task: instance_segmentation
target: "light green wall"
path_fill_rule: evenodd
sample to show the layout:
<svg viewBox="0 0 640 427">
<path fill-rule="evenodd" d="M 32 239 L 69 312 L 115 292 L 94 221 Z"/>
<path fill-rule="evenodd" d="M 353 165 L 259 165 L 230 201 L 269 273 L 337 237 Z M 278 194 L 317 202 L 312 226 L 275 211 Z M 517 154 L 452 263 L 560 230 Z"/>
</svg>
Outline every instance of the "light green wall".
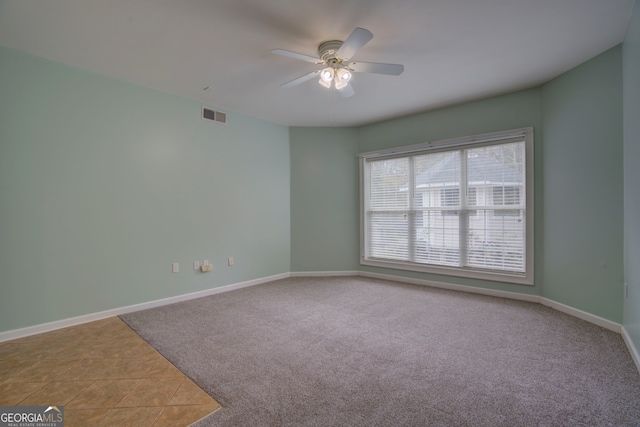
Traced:
<svg viewBox="0 0 640 427">
<path fill-rule="evenodd" d="M 288 128 L 229 112 L 227 126 L 200 120 L 200 104 L 0 47 L 0 332 L 277 274 L 290 272 L 290 172 Z M 193 272 L 192 261 L 207 259 L 215 266 L 212 273 Z M 171 262 L 180 262 L 180 273 L 171 274 Z M 226 266 L 227 256 L 235 256 L 235 267 Z"/>
<path fill-rule="evenodd" d="M 466 136 L 502 130 L 514 129 L 527 126 L 535 126 L 534 132 L 540 124 L 539 94 L 537 89 L 531 89 L 510 94 L 467 103 L 361 127 L 358 133 L 360 152 L 372 151 L 385 148 L 422 143 L 426 141 L 436 141 L 461 136 Z"/>
<path fill-rule="evenodd" d="M 535 158 L 539 158 L 544 144 L 540 129 L 541 124 L 540 109 L 540 98 L 538 89 L 533 89 L 415 115 L 362 127 L 358 129 L 358 151 L 363 152 L 418 143 L 524 127 L 533 126 L 535 138 Z M 528 286 L 419 273 L 365 266 L 361 266 L 361 270 L 448 283 L 530 294 L 539 294 L 543 278 L 541 258 L 542 236 L 540 226 L 537 230 L 534 241 L 536 249 L 535 286 Z M 535 208 L 536 225 L 540 225 L 540 198 L 542 194 L 542 163 L 535 162 L 535 189 L 536 193 Z"/>
<path fill-rule="evenodd" d="M 622 110 L 622 64 L 621 47 L 617 46 L 542 86 L 543 138 L 545 142 L 542 159 L 544 184 L 543 218 L 544 228 L 544 283 L 542 296 L 616 322 L 622 322 L 623 235 Z"/>
<path fill-rule="evenodd" d="M 623 99 L 624 115 L 623 119 L 624 137 L 624 261 L 625 279 L 629 287 L 628 298 L 624 300 L 624 326 L 636 348 L 640 350 L 640 166 L 640 16 L 640 1 L 636 0 L 634 9 L 623 46 L 623 82 L 624 94 Z"/>
<path fill-rule="evenodd" d="M 308 128 L 294 127 L 290 129 L 291 151 L 291 187 L 292 209 L 291 213 L 292 257 L 292 272 L 313 271 L 357 271 L 359 267 L 359 234 L 358 204 L 359 192 L 356 130 L 348 128 Z"/>
</svg>

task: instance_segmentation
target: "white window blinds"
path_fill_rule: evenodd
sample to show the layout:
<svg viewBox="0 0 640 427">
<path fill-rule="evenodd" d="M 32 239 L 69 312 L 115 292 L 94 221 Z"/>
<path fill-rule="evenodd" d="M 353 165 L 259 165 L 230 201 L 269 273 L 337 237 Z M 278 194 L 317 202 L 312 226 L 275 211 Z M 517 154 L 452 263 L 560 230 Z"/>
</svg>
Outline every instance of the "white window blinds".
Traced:
<svg viewBox="0 0 640 427">
<path fill-rule="evenodd" d="M 361 262 L 365 264 L 524 283 L 532 283 L 532 216 L 527 201 L 532 205 L 532 152 L 532 130 L 527 129 L 500 134 L 493 141 L 490 135 L 483 135 L 480 141 L 471 136 L 468 142 L 456 139 L 455 143 L 430 144 L 422 149 L 415 145 L 405 154 L 399 149 L 392 153 L 386 152 L 362 154 L 363 228 Z"/>
</svg>

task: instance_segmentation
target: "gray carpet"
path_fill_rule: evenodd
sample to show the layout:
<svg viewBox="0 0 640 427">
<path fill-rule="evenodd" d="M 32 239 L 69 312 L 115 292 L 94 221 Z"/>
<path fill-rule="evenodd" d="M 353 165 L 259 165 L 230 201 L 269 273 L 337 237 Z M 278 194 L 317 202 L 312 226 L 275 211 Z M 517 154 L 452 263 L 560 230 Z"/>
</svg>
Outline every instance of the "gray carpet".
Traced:
<svg viewBox="0 0 640 427">
<path fill-rule="evenodd" d="M 221 404 L 223 408 L 195 425 L 199 427 L 210 426 L 638 426 L 640 422 L 640 376 L 620 335 L 537 304 L 356 277 L 337 278 L 293 278 L 121 316 L 124 321 Z"/>
</svg>

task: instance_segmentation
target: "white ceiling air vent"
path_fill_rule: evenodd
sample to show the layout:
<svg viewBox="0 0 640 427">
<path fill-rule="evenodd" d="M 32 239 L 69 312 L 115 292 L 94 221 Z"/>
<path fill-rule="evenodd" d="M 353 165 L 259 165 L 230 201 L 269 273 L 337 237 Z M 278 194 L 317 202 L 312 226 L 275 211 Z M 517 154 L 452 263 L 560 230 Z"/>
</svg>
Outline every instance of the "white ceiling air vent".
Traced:
<svg viewBox="0 0 640 427">
<path fill-rule="evenodd" d="M 222 112 L 213 110 L 205 107 L 202 107 L 202 119 L 214 121 L 219 123 L 226 124 L 227 120 L 227 114 Z"/>
</svg>

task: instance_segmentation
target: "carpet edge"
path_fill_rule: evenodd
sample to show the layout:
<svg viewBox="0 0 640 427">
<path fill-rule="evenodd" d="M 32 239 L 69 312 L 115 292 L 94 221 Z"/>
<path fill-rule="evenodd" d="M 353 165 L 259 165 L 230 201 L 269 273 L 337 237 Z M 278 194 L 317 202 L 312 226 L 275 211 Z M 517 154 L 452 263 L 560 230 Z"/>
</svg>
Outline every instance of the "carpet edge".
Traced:
<svg viewBox="0 0 640 427">
<path fill-rule="evenodd" d="M 0 332 L 0 342 L 3 342 L 77 325 L 133 312 L 162 306 L 234 290 L 261 284 L 290 277 L 291 273 L 286 273 L 280 274 L 222 286 L 180 295 L 102 311 L 59 320 L 8 331 Z"/>
</svg>

